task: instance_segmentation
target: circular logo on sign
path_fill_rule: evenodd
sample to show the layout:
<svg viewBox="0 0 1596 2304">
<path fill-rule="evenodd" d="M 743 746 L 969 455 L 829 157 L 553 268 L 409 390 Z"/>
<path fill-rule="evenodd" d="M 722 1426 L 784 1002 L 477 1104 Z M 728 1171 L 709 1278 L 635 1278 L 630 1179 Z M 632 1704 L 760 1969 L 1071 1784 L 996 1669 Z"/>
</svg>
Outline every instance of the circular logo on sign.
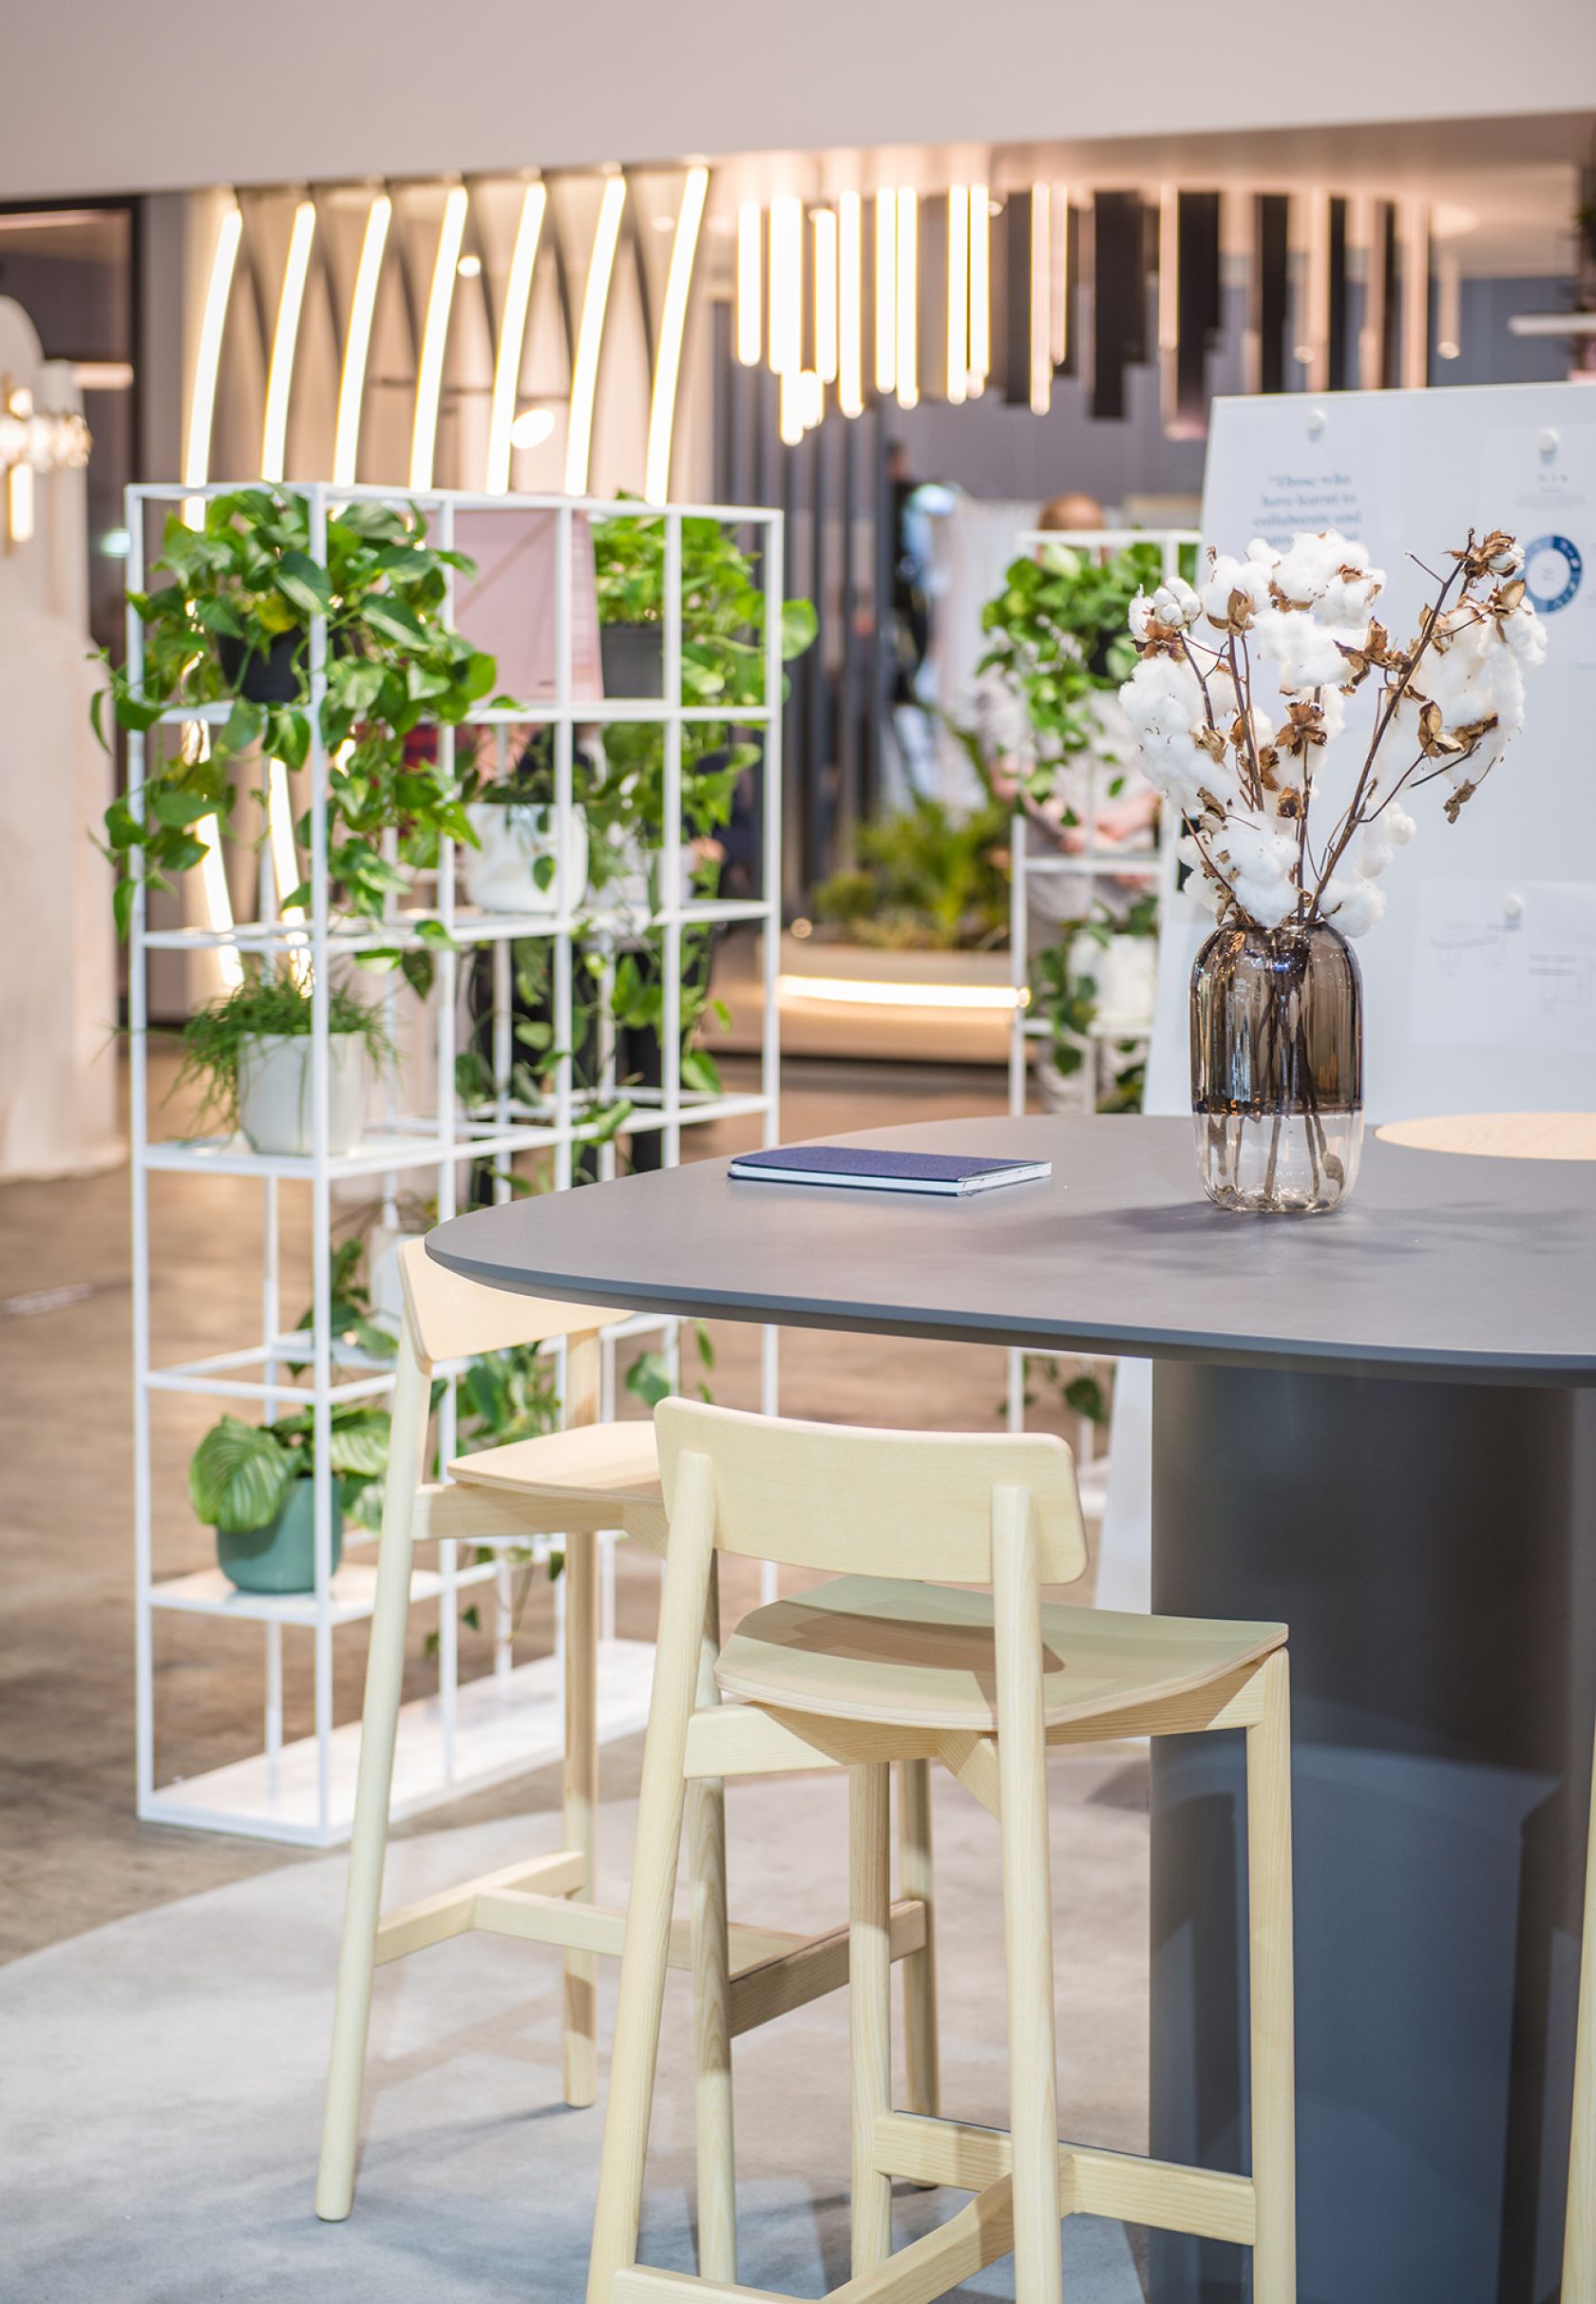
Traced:
<svg viewBox="0 0 1596 2304">
<path fill-rule="evenodd" d="M 1565 608 L 1574 600 L 1583 578 L 1583 559 L 1576 543 L 1562 536 L 1550 535 L 1535 540 L 1527 549 L 1524 576 L 1529 597 L 1535 610 L 1546 615 Z"/>
</svg>

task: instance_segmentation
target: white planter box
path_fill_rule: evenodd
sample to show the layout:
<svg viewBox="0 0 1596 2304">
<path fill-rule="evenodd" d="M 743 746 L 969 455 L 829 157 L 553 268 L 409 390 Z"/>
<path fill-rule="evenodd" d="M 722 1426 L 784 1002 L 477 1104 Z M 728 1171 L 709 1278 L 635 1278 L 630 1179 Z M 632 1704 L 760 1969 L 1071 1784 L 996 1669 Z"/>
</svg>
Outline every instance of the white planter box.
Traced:
<svg viewBox="0 0 1596 2304">
<path fill-rule="evenodd" d="M 540 886 L 534 866 L 556 856 L 555 809 L 522 804 L 503 805 L 484 802 L 472 805 L 466 812 L 481 844 L 479 850 L 464 849 L 468 900 L 485 911 L 553 916 L 557 912 L 561 875 L 559 870 L 545 874 L 548 886 Z M 584 811 L 573 808 L 568 821 L 563 849 L 563 889 L 567 909 L 580 906 L 586 889 L 588 866 L 588 834 Z"/>
<path fill-rule="evenodd" d="M 254 1150 L 266 1155 L 310 1156 L 314 1150 L 313 1037 L 307 1035 L 257 1036 L 241 1040 L 238 1066 L 238 1103 L 240 1126 Z M 328 1043 L 328 1127 L 330 1154 L 336 1157 L 351 1152 L 362 1137 L 371 1068 L 366 1041 L 358 1033 L 332 1035 Z"/>
</svg>

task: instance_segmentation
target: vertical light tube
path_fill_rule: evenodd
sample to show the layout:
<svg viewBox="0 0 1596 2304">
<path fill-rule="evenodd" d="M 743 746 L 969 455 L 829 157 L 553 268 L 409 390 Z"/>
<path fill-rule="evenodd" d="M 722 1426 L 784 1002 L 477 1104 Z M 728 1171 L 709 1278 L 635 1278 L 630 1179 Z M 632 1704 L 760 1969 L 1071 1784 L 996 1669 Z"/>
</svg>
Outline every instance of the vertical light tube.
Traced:
<svg viewBox="0 0 1596 2304">
<path fill-rule="evenodd" d="M 1400 374 L 1404 389 L 1422 389 L 1429 381 L 1430 269 L 1430 215 L 1423 200 L 1413 200 L 1402 202 L 1397 216 L 1400 257 Z"/>
<path fill-rule="evenodd" d="M 572 376 L 571 405 L 565 467 L 565 493 L 578 497 L 587 492 L 598 364 L 609 295 L 626 193 L 625 179 L 618 173 L 605 180 L 589 263 Z"/>
<path fill-rule="evenodd" d="M 845 418 L 859 416 L 864 409 L 862 291 L 863 287 L 863 223 L 861 196 L 856 190 L 841 193 L 838 205 L 838 405 Z"/>
<path fill-rule="evenodd" d="M 896 261 L 897 238 L 897 197 L 892 189 L 879 189 L 875 195 L 875 386 L 881 394 L 893 391 L 896 382 L 897 314 Z"/>
<path fill-rule="evenodd" d="M 1436 353 L 1440 359 L 1451 361 L 1459 357 L 1461 351 L 1461 289 L 1460 261 L 1455 248 L 1443 244 L 1436 253 Z"/>
<path fill-rule="evenodd" d="M 1179 197 L 1177 187 L 1167 183 L 1160 187 L 1158 227 L 1157 330 L 1159 364 L 1161 423 L 1167 432 L 1173 430 L 1178 409 L 1179 315 Z"/>
<path fill-rule="evenodd" d="M 1356 267 L 1363 285 L 1358 350 L 1358 384 L 1362 390 L 1378 389 L 1383 381 L 1381 371 L 1386 303 L 1390 286 L 1386 274 L 1380 207 L 1370 195 L 1353 195 L 1348 201 L 1348 241 L 1349 264 Z"/>
<path fill-rule="evenodd" d="M 969 274 L 970 298 L 968 390 L 971 396 L 978 396 L 991 371 L 990 187 L 982 181 L 969 187 Z"/>
<path fill-rule="evenodd" d="M 306 199 L 296 205 L 283 276 L 268 376 L 262 436 L 261 476 L 269 482 L 281 482 L 285 473 L 287 423 L 297 339 L 315 223 L 314 204 Z"/>
<path fill-rule="evenodd" d="M 368 214 L 352 299 L 341 371 L 332 461 L 333 485 L 353 486 L 358 478 L 358 443 L 374 310 L 391 216 L 391 200 L 385 194 L 374 196 Z"/>
<path fill-rule="evenodd" d="M 532 181 L 525 187 L 507 279 L 493 378 L 484 486 L 486 493 L 506 494 L 510 481 L 512 440 L 533 275 L 547 204 L 546 187 L 541 181 Z"/>
<path fill-rule="evenodd" d="M 802 334 L 803 205 L 796 196 L 781 196 L 772 200 L 770 211 L 770 232 L 768 359 L 771 371 L 779 375 L 796 372 L 801 365 Z"/>
<path fill-rule="evenodd" d="M 838 292 L 839 277 L 838 218 L 834 209 L 820 208 L 811 213 L 814 370 L 823 383 L 836 383 L 839 368 L 839 323 Z"/>
<path fill-rule="evenodd" d="M 1034 413 L 1046 413 L 1051 404 L 1052 375 L 1050 309 L 1051 273 L 1051 187 L 1044 182 L 1031 187 L 1032 216 L 1029 310 L 1030 406 Z"/>
<path fill-rule="evenodd" d="M 824 383 L 815 370 L 803 370 L 797 373 L 796 391 L 799 421 L 804 431 L 816 428 L 823 420 L 825 409 Z"/>
<path fill-rule="evenodd" d="M 1056 369 L 1063 365 L 1069 354 L 1069 303 L 1071 285 L 1069 274 L 1069 194 L 1066 186 L 1056 184 L 1053 189 L 1052 243 L 1052 265 L 1050 290 L 1050 349 L 1053 365 Z"/>
<path fill-rule="evenodd" d="M 201 890 L 207 926 L 214 931 L 230 931 L 235 924 L 221 845 L 221 832 L 218 817 L 213 813 L 193 828 L 194 837 L 205 845 L 200 864 Z M 219 979 L 224 991 L 234 991 L 242 981 L 241 957 L 236 944 L 220 944 L 215 949 Z"/>
<path fill-rule="evenodd" d="M 966 397 L 969 370 L 969 295 L 970 292 L 968 188 L 963 183 L 951 186 L 947 195 L 946 392 L 949 404 L 961 404 Z"/>
<path fill-rule="evenodd" d="M 456 185 L 446 195 L 440 229 L 418 369 L 409 466 L 408 486 L 415 490 L 430 490 L 433 482 L 443 373 L 458 263 L 467 214 L 468 196 L 464 186 Z"/>
<path fill-rule="evenodd" d="M 34 473 L 25 445 L 18 461 L 8 467 L 6 478 L 6 517 L 4 542 L 6 549 L 31 541 L 35 530 Z M 10 390 L 0 411 L 26 424 L 34 411 L 31 390 L 17 386 Z"/>
<path fill-rule="evenodd" d="M 285 763 L 275 758 L 268 761 L 267 825 L 277 916 L 284 921 L 301 921 L 304 917 L 303 904 L 289 904 L 286 901 L 302 883 L 294 828 L 292 800 Z M 289 952 L 287 965 L 292 980 L 303 988 L 310 977 L 310 957 L 302 947 Z"/>
<path fill-rule="evenodd" d="M 900 187 L 897 198 L 896 390 L 900 406 L 908 410 L 918 404 L 918 194 L 913 188 Z"/>
<path fill-rule="evenodd" d="M 662 306 L 646 451 L 645 495 L 651 502 L 663 503 L 669 495 L 671 450 L 682 350 L 693 271 L 705 205 L 709 177 L 708 167 L 698 164 L 687 170 Z"/>
<path fill-rule="evenodd" d="M 793 447 L 803 440 L 805 429 L 802 409 L 802 392 L 799 374 L 796 370 L 789 369 L 779 372 L 778 426 L 779 436 L 785 446 Z"/>
<path fill-rule="evenodd" d="M 1299 332 L 1298 358 L 1305 368 L 1304 385 L 1309 391 L 1321 392 L 1329 389 L 1330 280 L 1330 197 L 1327 191 L 1315 188 L 1302 196 L 1304 214 L 1304 257 L 1302 273 L 1302 308 Z"/>
<path fill-rule="evenodd" d="M 756 200 L 745 200 L 739 204 L 737 229 L 736 359 L 743 366 L 757 366 L 761 357 L 762 335 L 761 294 L 762 290 L 761 237 L 763 221 L 761 207 Z"/>
<path fill-rule="evenodd" d="M 199 488 L 208 480 L 211 443 L 220 356 L 231 291 L 242 232 L 242 213 L 236 203 L 222 212 L 213 253 L 198 343 L 190 395 L 183 459 L 184 485 Z M 202 524 L 202 504 L 193 499 L 182 507 L 185 523 L 193 528 Z"/>
</svg>

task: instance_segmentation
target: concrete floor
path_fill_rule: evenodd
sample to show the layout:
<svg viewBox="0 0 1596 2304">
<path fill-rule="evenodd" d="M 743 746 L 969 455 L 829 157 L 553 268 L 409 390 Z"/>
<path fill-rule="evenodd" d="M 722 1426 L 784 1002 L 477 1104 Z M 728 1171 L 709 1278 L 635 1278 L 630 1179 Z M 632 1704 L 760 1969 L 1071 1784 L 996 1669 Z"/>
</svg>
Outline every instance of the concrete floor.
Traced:
<svg viewBox="0 0 1596 2304">
<path fill-rule="evenodd" d="M 8 1471 L 0 1546 L 0 1833 L 10 1891 L 0 1910 L 0 1961 L 151 1906 L 300 1859 L 278 1846 L 140 1824 L 134 1819 L 128 1176 L 122 1170 L 97 1179 L 0 1188 L 0 1446 Z M 791 1414 L 834 1420 L 978 1429 L 1000 1420 L 1001 1356 L 984 1348 L 788 1331 L 782 1341 L 782 1405 Z M 158 1359 L 235 1345 L 256 1315 L 260 1197 L 247 1179 L 152 1177 L 153 1333 Z M 192 1773 L 259 1748 L 262 1666 L 257 1633 L 169 1614 L 158 1624 L 158 1779 Z M 798 1062 L 785 1073 L 783 1132 L 794 1139 L 896 1122 L 994 1113 L 1004 1106 L 1000 1074 Z M 186 1503 L 186 1459 L 212 1415 L 208 1401 L 161 1400 L 154 1446 L 158 1574 L 204 1566 L 210 1542 Z M 428 1813 L 417 1831 L 557 1805 L 559 1785 L 553 1770 Z M 758 1330 L 717 1323 L 715 1397 L 732 1405 L 757 1405 Z M 651 1633 L 656 1573 L 622 1554 L 618 1630 L 644 1638 Z M 285 1641 L 285 1734 L 310 1729 L 309 1637 Z M 336 1720 L 357 1716 L 366 1641 L 356 1628 L 336 1634 Z M 517 1654 L 535 1655 L 550 1645 L 548 1587 L 540 1584 L 523 1616 Z M 605 1752 L 606 1796 L 624 1797 L 635 1785 L 640 1738 Z M 755 1139 L 742 1124 L 689 1133 L 694 1154 L 726 1154 Z M 305 1258 L 304 1213 L 289 1205 L 284 1216 L 285 1254 Z M 462 1630 L 462 1673 L 486 1666 L 486 1640 Z M 423 1693 L 430 1678 L 417 1621 L 408 1692 Z M 729 1590 L 730 1614 L 751 1594 Z M 735 1086 L 743 1065 L 732 1058 L 723 1068 Z"/>
</svg>

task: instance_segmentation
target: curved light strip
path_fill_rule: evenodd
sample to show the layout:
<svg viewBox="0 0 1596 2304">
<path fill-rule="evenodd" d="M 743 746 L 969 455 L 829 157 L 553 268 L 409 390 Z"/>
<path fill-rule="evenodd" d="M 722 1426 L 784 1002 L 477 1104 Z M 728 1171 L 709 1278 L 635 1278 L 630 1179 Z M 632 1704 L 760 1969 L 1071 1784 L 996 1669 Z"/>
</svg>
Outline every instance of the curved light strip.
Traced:
<svg viewBox="0 0 1596 2304">
<path fill-rule="evenodd" d="M 337 486 L 353 486 L 357 480 L 359 433 L 373 317 L 392 209 L 391 200 L 385 193 L 374 196 L 368 214 L 352 295 L 340 378 L 332 463 L 332 481 Z"/>
<path fill-rule="evenodd" d="M 672 438 L 690 289 L 709 181 L 708 167 L 696 165 L 689 169 L 683 190 L 662 308 L 647 442 L 644 494 L 652 502 L 664 502 L 669 494 Z"/>
<path fill-rule="evenodd" d="M 845 191 L 838 197 L 839 254 L 838 404 L 844 417 L 856 417 L 864 410 L 862 283 L 862 199 L 858 191 Z"/>
<path fill-rule="evenodd" d="M 315 208 L 307 199 L 296 205 L 288 253 L 285 262 L 268 378 L 262 436 L 261 477 L 270 482 L 280 482 L 284 478 L 287 425 L 293 375 L 306 282 L 315 228 Z"/>
<path fill-rule="evenodd" d="M 566 451 L 565 493 L 580 497 L 587 491 L 599 355 L 626 193 L 625 179 L 617 173 L 605 181 L 589 263 L 572 377 L 571 405 Z"/>
<path fill-rule="evenodd" d="M 432 487 L 444 363 L 459 258 L 468 209 L 468 195 L 464 187 L 456 184 L 446 195 L 440 230 L 418 370 L 408 481 L 411 489 L 427 490 Z"/>
<path fill-rule="evenodd" d="M 242 231 L 242 213 L 236 203 L 223 212 L 218 224 L 196 353 L 183 461 L 183 481 L 189 486 L 202 486 L 207 480 L 220 355 L 231 290 Z M 203 508 L 196 502 L 183 506 L 186 524 L 200 526 Z"/>
<path fill-rule="evenodd" d="M 484 484 L 485 492 L 501 495 L 509 491 L 514 428 L 532 280 L 547 202 L 546 186 L 539 180 L 525 186 L 511 259 L 494 370 Z"/>
</svg>

